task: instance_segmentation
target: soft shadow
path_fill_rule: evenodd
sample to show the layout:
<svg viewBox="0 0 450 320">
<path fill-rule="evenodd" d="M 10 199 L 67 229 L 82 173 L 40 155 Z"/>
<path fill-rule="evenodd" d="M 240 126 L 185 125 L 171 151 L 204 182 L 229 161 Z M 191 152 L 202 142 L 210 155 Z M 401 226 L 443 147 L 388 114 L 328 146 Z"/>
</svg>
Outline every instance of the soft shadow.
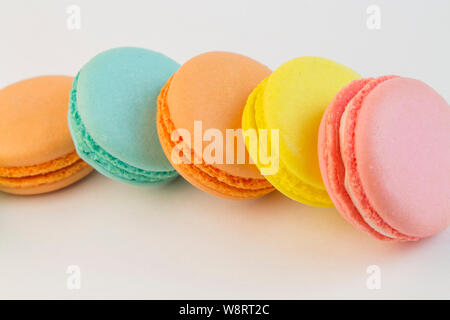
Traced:
<svg viewBox="0 0 450 320">
<path fill-rule="evenodd" d="M 391 242 L 381 241 L 355 228 L 341 216 L 335 208 L 320 208 L 304 205 L 288 198 L 279 192 L 275 191 L 265 197 L 241 203 L 245 208 L 246 219 L 250 225 L 265 227 L 268 242 L 289 254 L 295 254 L 327 260 L 342 257 L 353 258 L 358 256 L 371 257 L 381 257 L 386 258 L 387 256 L 398 257 L 407 255 L 428 245 L 430 240 L 426 239 L 416 242 Z M 268 223 L 260 223 L 263 219 Z"/>
</svg>

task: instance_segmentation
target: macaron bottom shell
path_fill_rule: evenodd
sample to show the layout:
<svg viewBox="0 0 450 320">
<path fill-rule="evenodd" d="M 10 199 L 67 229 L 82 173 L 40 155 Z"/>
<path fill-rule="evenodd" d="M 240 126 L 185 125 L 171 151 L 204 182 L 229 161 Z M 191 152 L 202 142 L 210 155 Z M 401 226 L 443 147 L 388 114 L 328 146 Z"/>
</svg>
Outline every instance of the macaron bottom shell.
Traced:
<svg viewBox="0 0 450 320">
<path fill-rule="evenodd" d="M 13 182 L 10 180 L 5 183 L 4 178 L 0 178 L 0 190 L 7 193 L 18 195 L 34 195 L 47 193 L 62 189 L 71 185 L 81 180 L 92 172 L 93 168 L 83 162 L 80 162 L 68 168 L 59 170 L 60 171 L 28 178 L 20 178 Z"/>
</svg>

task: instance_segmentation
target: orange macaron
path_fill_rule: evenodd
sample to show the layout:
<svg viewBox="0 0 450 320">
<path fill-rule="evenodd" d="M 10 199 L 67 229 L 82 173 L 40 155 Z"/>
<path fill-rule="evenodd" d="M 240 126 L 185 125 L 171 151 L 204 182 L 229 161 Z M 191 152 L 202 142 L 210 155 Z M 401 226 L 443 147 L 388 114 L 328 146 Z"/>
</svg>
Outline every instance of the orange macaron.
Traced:
<svg viewBox="0 0 450 320">
<path fill-rule="evenodd" d="M 66 76 L 42 76 L 21 81 L 0 89 L 0 190 L 8 193 L 25 195 L 45 193 L 65 187 L 81 179 L 91 172 L 92 168 L 80 159 L 77 155 L 69 132 L 67 118 L 69 96 L 72 84 L 74 78 Z"/>
<path fill-rule="evenodd" d="M 260 197 L 274 190 L 270 183 L 260 174 L 256 166 L 250 161 L 242 138 L 241 123 L 242 113 L 249 95 L 259 82 L 271 74 L 271 70 L 258 62 L 243 55 L 227 52 L 209 52 L 194 57 L 184 64 L 171 78 L 162 89 L 158 99 L 157 114 L 157 126 L 160 142 L 167 157 L 177 171 L 191 184 L 204 191 L 223 198 L 241 200 Z M 242 146 L 246 161 L 239 163 L 237 154 L 241 151 Z M 231 142 L 228 135 L 231 131 L 234 136 Z M 207 159 L 206 155 L 214 157 L 213 161 Z M 211 152 L 213 142 L 217 148 Z"/>
</svg>

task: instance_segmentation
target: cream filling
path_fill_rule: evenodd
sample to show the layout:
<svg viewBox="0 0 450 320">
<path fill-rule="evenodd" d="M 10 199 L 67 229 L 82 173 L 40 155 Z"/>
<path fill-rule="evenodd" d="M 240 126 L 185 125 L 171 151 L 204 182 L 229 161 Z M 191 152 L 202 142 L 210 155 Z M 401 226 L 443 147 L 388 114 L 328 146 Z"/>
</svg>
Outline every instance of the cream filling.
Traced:
<svg viewBox="0 0 450 320">
<path fill-rule="evenodd" d="M 387 237 L 395 239 L 398 237 L 390 233 L 383 230 L 372 221 L 370 219 L 367 212 L 363 210 L 360 204 L 355 197 L 355 193 L 351 186 L 349 182 L 349 176 L 347 168 L 345 168 L 345 175 L 344 186 L 353 203 L 363 220 L 372 228 L 377 232 Z M 346 108 L 340 120 L 339 134 L 339 138 L 341 157 L 343 153 L 344 137 L 344 130 L 346 123 L 348 115 L 348 108 Z M 345 161 L 344 164 L 345 167 Z"/>
</svg>

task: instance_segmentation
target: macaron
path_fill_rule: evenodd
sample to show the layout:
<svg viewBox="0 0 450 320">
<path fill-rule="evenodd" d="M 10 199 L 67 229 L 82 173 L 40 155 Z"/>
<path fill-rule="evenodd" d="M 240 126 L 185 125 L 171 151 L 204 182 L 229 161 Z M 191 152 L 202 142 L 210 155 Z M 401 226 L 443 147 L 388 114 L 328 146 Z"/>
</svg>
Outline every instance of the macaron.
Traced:
<svg viewBox="0 0 450 320">
<path fill-rule="evenodd" d="M 73 83 L 73 88 L 70 96 L 69 127 L 79 156 L 105 176 L 124 183 L 141 186 L 170 180 L 176 177 L 177 173 L 166 158 L 161 148 L 156 130 L 156 101 L 161 88 L 179 67 L 178 63 L 160 53 L 140 48 L 125 47 L 113 49 L 100 53 L 91 60 L 80 70 Z"/>
<path fill-rule="evenodd" d="M 208 193 L 227 199 L 241 200 L 257 198 L 274 190 L 270 184 L 259 172 L 248 156 L 242 137 L 241 118 L 247 97 L 260 81 L 271 73 L 270 69 L 258 62 L 243 55 L 227 52 L 208 52 L 192 58 L 181 67 L 166 84 L 160 94 L 158 101 L 157 125 L 159 137 L 164 151 L 174 167 L 191 184 Z M 227 137 L 231 132 L 232 138 Z M 237 156 L 241 152 L 241 159 Z"/>
<path fill-rule="evenodd" d="M 324 111 L 337 92 L 350 82 L 360 77 L 356 72 L 345 66 L 330 60 L 318 57 L 300 57 L 291 60 L 282 65 L 263 81 L 258 86 L 249 97 L 242 117 L 242 126 L 245 131 L 253 130 L 258 133 L 264 130 L 279 130 L 279 141 L 273 141 L 269 138 L 263 138 L 258 134 L 258 147 L 250 147 L 248 139 L 246 142 L 250 155 L 262 172 L 266 165 L 260 159 L 260 149 L 265 146 L 269 150 L 275 151 L 279 162 L 279 170 L 264 175 L 276 189 L 292 199 L 311 206 L 328 207 L 333 206 L 321 177 L 318 161 L 317 150 L 318 131 L 321 119 Z"/>
<path fill-rule="evenodd" d="M 405 241 L 416 240 L 434 235 L 450 225 L 450 106 L 439 94 L 426 84 L 418 80 L 395 76 L 384 76 L 377 78 L 360 79 L 352 82 L 339 92 L 326 110 L 321 122 L 318 146 L 321 173 L 327 189 L 334 204 L 343 217 L 357 228 L 368 233 L 378 239 L 390 241 Z"/>
<path fill-rule="evenodd" d="M 67 123 L 67 116 L 69 95 L 73 78 L 66 76 L 42 76 L 21 81 L 10 85 L 0 90 L 0 190 L 12 194 L 27 195 L 40 194 L 58 190 L 74 183 L 86 176 L 92 171 L 91 167 L 80 159 L 72 142 Z"/>
</svg>

